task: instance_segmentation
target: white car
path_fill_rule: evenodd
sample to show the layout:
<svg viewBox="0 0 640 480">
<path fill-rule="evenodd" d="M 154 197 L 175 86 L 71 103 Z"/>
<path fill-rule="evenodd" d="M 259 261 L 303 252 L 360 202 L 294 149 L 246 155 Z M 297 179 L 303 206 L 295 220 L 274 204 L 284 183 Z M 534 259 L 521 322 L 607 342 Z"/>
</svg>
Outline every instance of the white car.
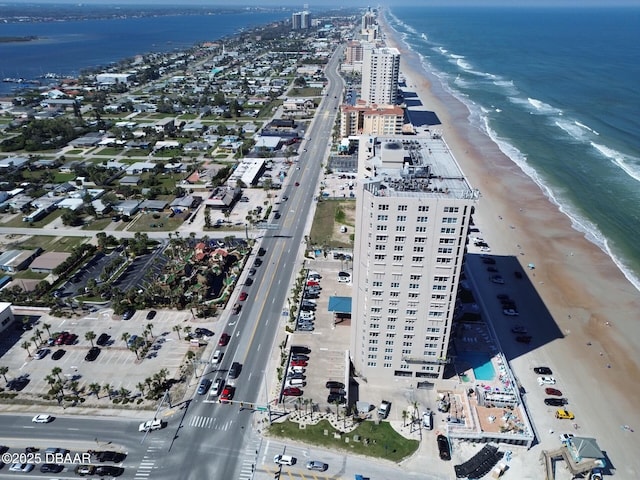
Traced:
<svg viewBox="0 0 640 480">
<path fill-rule="evenodd" d="M 155 420 L 151 420 L 141 423 L 139 426 L 139 432 L 150 431 L 161 429 L 166 425 L 159 419 L 153 419 Z"/>
<path fill-rule="evenodd" d="M 309 311 L 301 311 L 300 314 L 300 319 L 305 320 L 313 320 L 315 317 L 314 313 Z"/>
<path fill-rule="evenodd" d="M 281 465 L 290 465 L 288 466 L 294 465 L 297 461 L 296 457 L 294 457 L 287 455 L 276 455 L 274 458 L 274 463 Z"/>
<path fill-rule="evenodd" d="M 519 312 L 517 310 L 513 309 L 504 309 L 503 312 L 504 315 L 511 316 L 518 316 L 519 314 Z"/>
<path fill-rule="evenodd" d="M 491 277 L 490 278 L 491 282 L 498 284 L 503 284 L 505 283 L 503 278 L 499 275 L 495 275 Z"/>
<path fill-rule="evenodd" d="M 540 386 L 547 385 L 554 385 L 557 383 L 556 382 L 555 378 L 551 377 L 538 377 L 537 379 L 538 383 Z"/>
<path fill-rule="evenodd" d="M 32 422 L 35 423 L 48 423 L 54 420 L 54 416 L 47 414 L 39 414 L 32 418 Z"/>
</svg>

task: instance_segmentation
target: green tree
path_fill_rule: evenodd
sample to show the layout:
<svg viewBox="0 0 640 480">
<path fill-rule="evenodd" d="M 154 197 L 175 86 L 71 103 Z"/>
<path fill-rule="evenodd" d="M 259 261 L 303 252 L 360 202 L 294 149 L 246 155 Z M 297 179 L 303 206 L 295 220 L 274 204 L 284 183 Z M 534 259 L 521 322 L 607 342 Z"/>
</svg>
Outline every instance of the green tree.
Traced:
<svg viewBox="0 0 640 480">
<path fill-rule="evenodd" d="M 87 331 L 85 334 L 85 339 L 90 341 L 92 348 L 94 345 L 93 341 L 96 337 L 96 336 L 95 332 L 91 331 Z"/>
<path fill-rule="evenodd" d="M 6 383 L 7 382 L 8 382 L 6 375 L 8 373 L 9 369 L 7 366 L 0 366 L 0 375 L 2 375 Z"/>
<path fill-rule="evenodd" d="M 98 400 L 99 398 L 99 394 L 102 389 L 101 385 L 98 383 L 93 383 L 89 384 L 88 388 L 90 393 L 95 395 Z"/>
<path fill-rule="evenodd" d="M 31 357 L 31 354 L 29 349 L 31 345 L 32 344 L 28 341 L 24 341 L 21 345 L 21 347 L 27 351 L 29 357 Z"/>
<path fill-rule="evenodd" d="M 180 332 L 182 329 L 181 325 L 176 325 L 171 329 L 176 332 L 179 340 L 181 340 L 180 333 Z"/>
</svg>

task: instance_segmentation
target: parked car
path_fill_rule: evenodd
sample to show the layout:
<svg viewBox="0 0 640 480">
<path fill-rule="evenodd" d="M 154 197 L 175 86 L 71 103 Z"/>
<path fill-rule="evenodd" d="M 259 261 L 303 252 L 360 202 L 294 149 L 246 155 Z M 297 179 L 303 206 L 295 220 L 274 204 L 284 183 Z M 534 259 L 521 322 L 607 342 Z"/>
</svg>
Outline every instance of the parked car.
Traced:
<svg viewBox="0 0 640 480">
<path fill-rule="evenodd" d="M 93 454 L 99 462 L 104 462 L 109 461 L 115 463 L 120 463 L 126 459 L 126 453 L 107 450 L 108 451 L 94 451 Z"/>
<path fill-rule="evenodd" d="M 283 390 L 283 396 L 300 396 L 304 393 L 303 392 L 300 388 L 294 387 L 288 387 Z"/>
<path fill-rule="evenodd" d="M 437 435 L 437 442 L 439 453 L 441 460 L 447 461 L 451 460 L 450 449 L 449 442 L 446 436 L 442 435 Z"/>
<path fill-rule="evenodd" d="M 309 347 L 297 345 L 292 345 L 290 349 L 291 353 L 294 354 L 302 354 L 306 355 L 311 353 L 311 349 Z"/>
<path fill-rule="evenodd" d="M 566 398 L 545 398 L 544 401 L 545 405 L 550 406 L 560 407 L 566 405 L 568 402 Z"/>
<path fill-rule="evenodd" d="M 116 477 L 122 475 L 124 472 L 124 468 L 116 466 L 106 465 L 96 466 L 95 475 L 104 476 L 109 476 Z"/>
<path fill-rule="evenodd" d="M 526 328 L 522 326 L 516 326 L 512 328 L 511 327 L 511 332 L 519 334 L 524 334 L 528 333 L 528 332 Z"/>
<path fill-rule="evenodd" d="M 291 366 L 300 366 L 304 367 L 308 366 L 308 365 L 307 361 L 301 360 L 293 360 L 290 362 Z"/>
<path fill-rule="evenodd" d="M 496 284 L 503 284 L 505 283 L 503 277 L 499 275 L 494 275 L 490 277 L 490 281 Z"/>
<path fill-rule="evenodd" d="M 328 389 L 333 389 L 335 388 L 340 389 L 344 389 L 345 387 L 346 386 L 342 383 L 337 381 L 331 381 L 331 380 L 326 382 L 325 387 Z"/>
<path fill-rule="evenodd" d="M 291 371 L 287 373 L 287 379 L 298 379 L 303 380 L 307 377 L 303 374 L 305 373 L 297 372 L 291 372 Z"/>
<path fill-rule="evenodd" d="M 304 320 L 311 320 L 315 318 L 315 314 L 313 312 L 305 311 L 301 311 L 299 317 Z"/>
<path fill-rule="evenodd" d="M 92 475 L 95 473 L 96 467 L 97 466 L 86 464 L 80 464 L 75 468 L 75 472 L 76 474 L 81 476 L 88 475 Z"/>
<path fill-rule="evenodd" d="M 250 268 L 248 272 L 248 275 L 251 276 L 255 275 L 256 271 L 257 271 L 256 268 Z"/>
<path fill-rule="evenodd" d="M 537 381 L 539 385 L 553 385 L 557 382 L 556 381 L 553 377 L 551 377 L 542 376 L 537 378 Z"/>
<path fill-rule="evenodd" d="M 540 367 L 536 367 L 533 369 L 536 374 L 541 375 L 551 375 L 553 374 L 552 370 L 548 367 L 544 366 Z"/>
<path fill-rule="evenodd" d="M 43 473 L 60 473 L 64 469 L 64 465 L 62 465 L 51 463 L 46 463 L 41 465 L 40 470 Z"/>
<path fill-rule="evenodd" d="M 346 403 L 346 398 L 342 395 L 331 393 L 330 393 L 327 398 L 327 403 L 333 404 L 337 403 L 342 404 Z"/>
<path fill-rule="evenodd" d="M 147 320 L 151 320 L 154 319 L 157 314 L 158 313 L 154 310 L 151 310 L 147 313 L 146 318 Z"/>
<path fill-rule="evenodd" d="M 58 349 L 52 354 L 51 358 L 54 360 L 58 360 L 64 356 L 66 352 L 64 349 Z"/>
<path fill-rule="evenodd" d="M 235 303 L 232 308 L 232 314 L 236 315 L 240 312 L 242 307 L 241 304 L 237 303 Z"/>
<path fill-rule="evenodd" d="M 241 292 L 238 299 L 240 300 L 238 301 L 244 301 L 246 300 L 248 296 L 247 292 L 243 292 L 245 291 Z"/>
<path fill-rule="evenodd" d="M 549 388 L 545 388 L 545 392 L 547 395 L 558 396 L 562 396 L 562 392 L 559 390 L 554 388 L 548 387 Z"/>
<path fill-rule="evenodd" d="M 96 342 L 97 345 L 102 346 L 106 346 L 109 341 L 110 337 L 111 336 L 106 333 L 102 333 L 98 338 Z"/>
<path fill-rule="evenodd" d="M 528 344 L 531 342 L 532 338 L 532 336 L 528 335 L 518 335 L 520 336 L 516 336 L 516 341 L 520 343 L 523 343 Z"/>
<path fill-rule="evenodd" d="M 31 463 L 13 463 L 9 469 L 10 472 L 20 472 L 27 473 L 31 471 L 35 468 L 35 465 Z"/>
<path fill-rule="evenodd" d="M 567 419 L 571 420 L 575 419 L 575 415 L 571 412 L 566 410 L 567 409 L 558 409 L 555 415 L 557 419 Z"/>
<path fill-rule="evenodd" d="M 512 308 L 506 308 L 508 309 L 503 309 L 503 314 L 507 316 L 518 316 L 519 314 L 520 313 L 516 310 Z"/>
<path fill-rule="evenodd" d="M 245 286 L 251 286 L 253 283 L 253 279 L 249 277 L 245 281 Z"/>
<path fill-rule="evenodd" d="M 199 327 L 201 328 L 196 328 L 194 332 L 195 332 L 196 335 L 206 337 L 212 337 L 214 334 L 214 332 L 209 329 Z"/>
<path fill-rule="evenodd" d="M 88 352 L 85 357 L 85 361 L 93 361 L 99 356 L 101 349 L 98 347 L 92 347 Z"/>
<path fill-rule="evenodd" d="M 135 309 L 131 308 L 127 308 L 123 313 L 122 318 L 123 320 L 127 320 L 131 319 L 134 315 L 135 313 Z"/>
<path fill-rule="evenodd" d="M 43 359 L 46 355 L 50 353 L 50 349 L 46 348 L 41 348 L 36 351 L 34 355 L 34 359 L 41 360 L 39 359 Z"/>
<path fill-rule="evenodd" d="M 297 360 L 308 361 L 310 357 L 308 355 L 300 354 L 292 354 L 291 359 L 293 360 Z"/>
<path fill-rule="evenodd" d="M 311 324 L 304 324 L 302 325 L 298 325 L 298 328 L 296 328 L 300 331 L 309 332 L 314 331 L 314 326 Z"/>
<path fill-rule="evenodd" d="M 253 265 L 255 266 L 253 267 L 260 267 L 262 264 L 262 260 L 260 258 L 256 258 Z"/>
</svg>

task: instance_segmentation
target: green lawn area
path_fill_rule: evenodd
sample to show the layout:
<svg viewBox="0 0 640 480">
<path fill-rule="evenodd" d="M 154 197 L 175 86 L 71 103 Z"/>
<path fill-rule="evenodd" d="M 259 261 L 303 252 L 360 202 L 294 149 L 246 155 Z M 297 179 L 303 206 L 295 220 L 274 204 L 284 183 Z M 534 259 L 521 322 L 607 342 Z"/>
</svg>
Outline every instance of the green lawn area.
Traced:
<svg viewBox="0 0 640 480">
<path fill-rule="evenodd" d="M 35 222 L 31 223 L 22 221 L 24 215 L 18 215 L 14 218 L 7 222 L 2 225 L 4 227 L 29 228 L 41 228 L 57 218 L 61 216 L 64 211 L 63 209 L 57 209 L 47 215 L 43 218 Z"/>
<path fill-rule="evenodd" d="M 48 275 L 47 273 L 41 273 L 33 272 L 30 270 L 23 270 L 12 275 L 14 279 L 18 278 L 23 279 L 36 279 L 41 280 L 45 279 Z"/>
<path fill-rule="evenodd" d="M 303 88 L 294 88 L 290 89 L 287 95 L 294 97 L 316 97 L 321 96 L 322 92 L 322 88 L 316 88 L 307 87 Z"/>
<path fill-rule="evenodd" d="M 106 226 L 110 224 L 112 221 L 110 217 L 106 217 L 108 218 L 101 218 L 93 220 L 86 224 L 81 228 L 84 230 L 100 230 L 100 231 L 104 230 Z"/>
<path fill-rule="evenodd" d="M 130 222 L 127 230 L 135 232 L 160 231 L 174 231 L 183 223 L 186 216 L 191 213 L 177 214 L 170 218 L 168 213 L 163 213 L 155 214 L 150 212 L 141 214 L 134 221 Z M 153 217 L 159 214 L 159 218 L 155 218 Z"/>
<path fill-rule="evenodd" d="M 47 251 L 71 252 L 74 247 L 84 243 L 90 239 L 82 237 L 65 237 L 43 236 L 35 235 L 19 243 L 17 246 L 22 249 L 37 249 L 35 248 L 40 247 Z"/>
<path fill-rule="evenodd" d="M 351 224 L 348 220 L 343 219 L 341 212 L 350 211 L 355 210 L 355 202 L 352 200 L 325 200 L 318 202 L 310 235 L 310 241 L 312 245 L 319 245 L 338 248 L 346 248 L 351 247 L 351 243 L 347 243 L 339 241 L 333 238 L 335 229 L 335 222 L 338 220 L 342 224 Z"/>
<path fill-rule="evenodd" d="M 54 178 L 54 183 L 62 183 L 74 180 L 75 179 L 77 175 L 76 174 L 72 172 L 68 173 L 56 172 Z"/>
<path fill-rule="evenodd" d="M 333 438 L 336 431 L 327 420 L 321 420 L 317 425 L 307 425 L 305 429 L 300 429 L 297 423 L 289 421 L 282 423 L 275 423 L 268 428 L 269 433 L 274 436 L 301 441 L 312 445 L 333 448 L 348 452 L 379 458 L 383 458 L 394 462 L 398 462 L 415 452 L 419 445 L 419 441 L 406 439 L 400 435 L 385 421 L 377 425 L 371 421 L 366 421 L 361 424 L 351 433 L 341 435 L 341 439 Z M 349 438 L 349 443 L 345 443 L 345 438 Z M 354 442 L 354 437 L 360 440 Z M 328 434 L 323 433 L 327 430 Z"/>
</svg>

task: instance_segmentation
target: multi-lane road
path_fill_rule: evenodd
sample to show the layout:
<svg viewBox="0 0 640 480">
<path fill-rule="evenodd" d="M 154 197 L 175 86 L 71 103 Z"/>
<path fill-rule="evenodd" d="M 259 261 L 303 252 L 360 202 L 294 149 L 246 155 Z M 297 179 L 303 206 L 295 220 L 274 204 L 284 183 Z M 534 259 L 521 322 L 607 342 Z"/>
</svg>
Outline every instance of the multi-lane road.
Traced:
<svg viewBox="0 0 640 480">
<path fill-rule="evenodd" d="M 58 446 L 80 451 L 103 449 L 108 442 L 127 451 L 124 478 L 141 479 L 145 478 L 190 479 L 224 478 L 228 479 L 249 478 L 257 465 L 262 439 L 254 428 L 256 416 L 263 414 L 232 404 L 211 403 L 209 396 L 195 394 L 191 399 L 171 407 L 166 428 L 144 435 L 138 432 L 138 422 L 116 418 L 59 418 L 49 424 L 33 424 L 28 417 L 0 417 L 2 431 L 0 442 L 15 448 L 36 445 L 45 447 Z M 313 122 L 307 130 L 297 169 L 293 167 L 281 196 L 289 197 L 278 206 L 282 216 L 277 222 L 278 228 L 266 230 L 260 245 L 267 251 L 260 259 L 264 262 L 257 269 L 252 286 L 239 287 L 250 294 L 239 315 L 231 315 L 224 330 L 232 336 L 223 359 L 219 365 L 208 364 L 200 374 L 209 378 L 226 377 L 232 362 L 242 363 L 242 372 L 234 382 L 236 388 L 234 400 L 262 405 L 271 400 L 269 380 L 274 378 L 274 372 L 269 371 L 269 360 L 281 321 L 292 279 L 302 267 L 300 254 L 317 194 L 317 184 L 327 152 L 342 91 L 342 81 L 337 72 L 338 61 L 342 53 L 340 47 L 330 61 L 327 70 L 329 85 Z M 74 478 L 73 469 L 67 469 L 58 478 Z M 0 478 L 9 474 L 6 468 L 0 471 Z"/>
</svg>

